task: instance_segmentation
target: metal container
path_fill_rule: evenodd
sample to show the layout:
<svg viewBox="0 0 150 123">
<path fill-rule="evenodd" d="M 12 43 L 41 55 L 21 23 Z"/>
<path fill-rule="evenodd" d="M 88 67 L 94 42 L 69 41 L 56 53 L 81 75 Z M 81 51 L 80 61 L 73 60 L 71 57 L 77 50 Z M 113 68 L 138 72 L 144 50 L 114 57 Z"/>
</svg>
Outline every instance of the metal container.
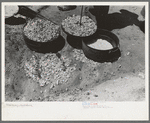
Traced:
<svg viewBox="0 0 150 123">
<path fill-rule="evenodd" d="M 67 34 L 67 38 L 66 38 L 69 45 L 70 45 L 74 48 L 78 49 L 82 49 L 82 40 L 85 38 L 91 37 L 91 35 L 85 37 L 77 36 L 71 34 L 66 31 L 65 30 L 61 24 L 61 26 L 62 30 Z M 88 16 L 88 17 L 94 21 L 96 23 L 92 18 Z M 86 16 L 87 16 L 87 15 L 86 14 Z M 93 34 L 92 33 L 92 35 L 93 35 Z"/>
<path fill-rule="evenodd" d="M 65 39 L 60 35 L 55 39 L 51 41 L 44 42 L 40 42 L 34 41 L 30 39 L 23 33 L 23 35 L 25 42 L 27 46 L 30 50 L 35 51 L 41 53 L 48 53 L 53 52 L 51 53 L 56 53 L 62 49 L 65 45 Z M 26 26 L 25 24 L 24 28 Z"/>
<path fill-rule="evenodd" d="M 103 63 L 104 62 L 113 62 L 117 60 L 118 60 L 118 59 L 121 55 L 121 53 L 119 48 L 120 44 L 119 46 L 119 40 L 117 36 L 111 32 L 107 30 L 102 29 L 98 29 L 96 33 L 93 35 L 87 38 L 84 38 L 82 41 L 82 49 L 84 53 L 87 58 L 97 62 Z M 101 50 L 95 49 L 87 45 L 89 44 L 93 43 L 91 42 L 98 40 L 96 39 L 101 39 L 106 40 L 110 43 L 112 44 L 113 48 L 108 50 Z"/>
</svg>

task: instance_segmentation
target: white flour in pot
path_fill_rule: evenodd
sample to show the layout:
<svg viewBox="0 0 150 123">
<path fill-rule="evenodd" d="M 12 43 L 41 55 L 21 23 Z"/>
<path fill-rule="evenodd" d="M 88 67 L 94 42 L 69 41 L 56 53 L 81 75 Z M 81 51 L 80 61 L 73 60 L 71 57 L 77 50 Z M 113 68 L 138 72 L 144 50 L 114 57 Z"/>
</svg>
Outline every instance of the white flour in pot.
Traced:
<svg viewBox="0 0 150 123">
<path fill-rule="evenodd" d="M 108 50 L 113 48 L 113 46 L 111 45 L 112 44 L 107 41 L 102 39 L 98 39 L 97 41 L 93 43 L 88 45 L 89 47 L 100 50 Z"/>
</svg>

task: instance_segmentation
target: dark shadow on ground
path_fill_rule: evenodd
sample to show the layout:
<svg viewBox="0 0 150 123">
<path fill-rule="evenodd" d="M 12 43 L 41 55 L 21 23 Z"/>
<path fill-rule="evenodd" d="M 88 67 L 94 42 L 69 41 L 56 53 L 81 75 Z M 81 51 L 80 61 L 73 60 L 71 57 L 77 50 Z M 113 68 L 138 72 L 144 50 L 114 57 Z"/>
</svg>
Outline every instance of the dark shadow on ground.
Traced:
<svg viewBox="0 0 150 123">
<path fill-rule="evenodd" d="M 145 22 L 141 21 L 138 20 L 138 15 L 136 14 L 123 9 L 120 10 L 120 13 L 118 12 L 110 14 L 108 14 L 109 6 L 97 7 L 99 6 L 95 7 L 93 8 L 95 9 L 90 9 L 89 12 L 95 16 L 97 21 L 98 28 L 102 29 L 106 29 L 110 31 L 114 29 L 120 29 L 125 27 L 131 25 L 135 24 L 136 26 L 140 27 L 140 28 L 144 33 L 145 31 Z"/>
</svg>

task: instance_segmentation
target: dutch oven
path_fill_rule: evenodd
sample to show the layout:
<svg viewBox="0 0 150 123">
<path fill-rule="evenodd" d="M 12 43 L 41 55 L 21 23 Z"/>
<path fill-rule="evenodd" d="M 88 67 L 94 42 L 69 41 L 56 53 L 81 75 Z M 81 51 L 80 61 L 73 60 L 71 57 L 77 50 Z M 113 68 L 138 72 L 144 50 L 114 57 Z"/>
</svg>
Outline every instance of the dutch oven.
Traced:
<svg viewBox="0 0 150 123">
<path fill-rule="evenodd" d="M 82 49 L 84 53 L 87 58 L 97 62 L 103 63 L 104 62 L 113 62 L 117 60 L 118 60 L 118 59 L 121 55 L 120 48 L 119 50 L 120 45 L 119 44 L 119 40 L 117 36 L 113 33 L 107 30 L 101 29 L 97 29 L 97 32 L 93 35 L 87 38 L 84 38 L 82 41 Z M 90 44 L 97 41 L 98 39 L 102 39 L 108 41 L 113 47 L 113 48 L 105 50 L 101 50 L 90 47 L 89 44 Z"/>
<path fill-rule="evenodd" d="M 26 44 L 29 49 L 36 52 L 43 53 L 48 53 L 53 52 L 51 53 L 56 53 L 62 49 L 65 45 L 65 39 L 59 34 L 60 35 L 56 38 L 50 41 L 50 40 L 46 42 L 39 42 L 29 39 L 23 32 L 23 36 Z M 24 28 L 26 26 L 25 24 Z"/>
<path fill-rule="evenodd" d="M 81 36 L 77 36 L 73 35 L 66 31 L 65 30 L 61 24 L 61 26 L 62 30 L 67 34 L 67 38 L 66 39 L 69 45 L 70 45 L 74 48 L 78 49 L 82 49 L 82 41 L 84 38 L 88 38 L 92 36 L 94 34 L 87 36 L 83 37 Z M 92 19 L 94 21 L 91 17 L 88 18 Z M 69 17 L 71 17 L 70 15 Z M 95 21 L 95 23 L 96 23 L 96 22 Z"/>
</svg>

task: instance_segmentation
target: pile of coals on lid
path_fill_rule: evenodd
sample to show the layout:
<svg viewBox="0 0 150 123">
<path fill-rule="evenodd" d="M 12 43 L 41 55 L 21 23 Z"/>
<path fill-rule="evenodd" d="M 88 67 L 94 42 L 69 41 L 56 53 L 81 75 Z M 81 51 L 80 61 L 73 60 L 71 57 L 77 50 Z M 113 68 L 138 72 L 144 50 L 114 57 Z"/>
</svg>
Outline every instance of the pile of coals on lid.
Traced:
<svg viewBox="0 0 150 123">
<path fill-rule="evenodd" d="M 97 25 L 96 24 L 92 19 L 87 16 L 83 16 L 81 21 L 81 25 L 80 23 L 80 20 L 81 16 L 79 15 L 73 15 L 66 18 L 66 19 L 62 21 L 62 26 L 65 31 L 74 36 L 78 36 L 83 37 L 89 36 L 95 33 L 97 29 Z"/>
<path fill-rule="evenodd" d="M 60 29 L 59 31 L 59 26 L 47 20 L 36 18 L 35 19 L 29 20 L 27 24 L 24 28 L 24 32 L 25 36 L 26 36 L 30 39 L 34 41 L 41 42 L 46 42 L 51 41 L 57 38 L 59 35 Z"/>
</svg>

